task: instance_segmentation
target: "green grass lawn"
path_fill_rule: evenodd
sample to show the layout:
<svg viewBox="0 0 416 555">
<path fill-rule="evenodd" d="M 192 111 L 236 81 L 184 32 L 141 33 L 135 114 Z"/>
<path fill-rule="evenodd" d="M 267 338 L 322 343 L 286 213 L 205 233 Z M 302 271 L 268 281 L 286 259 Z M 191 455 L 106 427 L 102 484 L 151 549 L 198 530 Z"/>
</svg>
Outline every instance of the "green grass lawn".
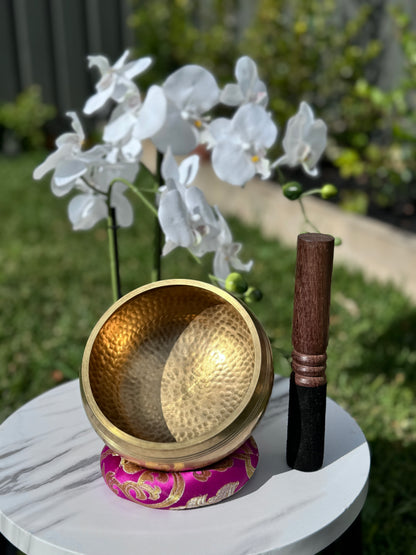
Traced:
<svg viewBox="0 0 416 555">
<path fill-rule="evenodd" d="M 48 182 L 34 182 L 31 177 L 32 169 L 45 157 L 41 152 L 12 159 L 0 158 L 0 179 L 1 187 L 0 220 L 1 237 L 0 248 L 0 421 L 25 402 L 59 382 L 77 376 L 86 340 L 93 326 L 112 300 L 107 259 L 107 239 L 104 223 L 88 232 L 73 232 L 66 216 L 67 199 L 52 197 Z M 355 417 L 370 442 L 372 457 L 370 490 L 363 514 L 365 554 L 416 554 L 416 481 L 414 477 L 416 454 L 416 308 L 395 288 L 365 281 L 361 275 L 336 266 L 333 279 L 330 338 L 328 353 L 328 394 Z M 242 258 L 256 260 L 250 280 L 264 291 L 264 300 L 253 307 L 276 346 L 275 359 L 276 372 L 289 376 L 289 366 L 285 357 L 291 350 L 291 323 L 295 253 L 273 241 L 265 241 L 256 229 L 244 227 L 236 221 L 231 221 L 235 239 L 244 242 Z M 152 221 L 146 209 L 136 203 L 135 223 L 132 228 L 121 230 L 119 236 L 123 293 L 149 281 L 152 262 Z M 170 254 L 163 262 L 163 277 L 183 277 L 206 279 L 212 263 L 208 256 L 200 266 L 185 252 L 177 250 Z"/>
</svg>

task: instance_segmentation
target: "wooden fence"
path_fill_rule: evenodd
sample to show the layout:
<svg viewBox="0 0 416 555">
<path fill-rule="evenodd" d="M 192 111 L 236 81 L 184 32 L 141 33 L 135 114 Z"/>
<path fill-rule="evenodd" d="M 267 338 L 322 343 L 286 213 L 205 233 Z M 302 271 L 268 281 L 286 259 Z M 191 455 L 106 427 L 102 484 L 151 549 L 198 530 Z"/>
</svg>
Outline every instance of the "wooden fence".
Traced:
<svg viewBox="0 0 416 555">
<path fill-rule="evenodd" d="M 41 85 L 43 101 L 56 105 L 60 114 L 72 109 L 79 110 L 93 89 L 92 84 L 94 77 L 88 69 L 86 59 L 87 54 L 104 54 L 114 61 L 121 55 L 125 48 L 132 45 L 133 37 L 126 24 L 129 8 L 128 0 L 0 0 L 0 102 L 13 100 L 18 93 L 35 83 Z"/>
<path fill-rule="evenodd" d="M 60 115 L 69 110 L 80 110 L 89 94 L 93 93 L 93 83 L 97 76 L 87 69 L 86 56 L 90 54 L 104 54 L 112 61 L 116 60 L 126 48 L 134 46 L 134 35 L 127 23 L 128 16 L 132 8 L 130 0 L 0 0 L 0 102 L 14 100 L 17 94 L 33 83 L 41 85 L 43 100 L 56 106 Z M 409 13 L 416 25 L 416 0 L 365 0 L 375 9 L 373 13 L 371 35 L 382 39 L 384 46 L 384 58 L 381 62 L 383 71 L 378 68 L 377 73 L 380 86 L 387 87 L 401 76 L 401 57 L 392 38 L 393 31 L 385 15 L 387 6 L 393 4 L 400 5 Z M 244 27 L 250 20 L 255 10 L 256 0 L 234 0 L 240 26 Z M 340 17 L 347 18 L 362 5 L 363 0 L 338 0 Z M 212 9 L 213 0 L 193 0 L 202 17 Z M 150 4 L 152 0 L 142 0 Z M 171 0 L 166 0 L 168 6 Z"/>
</svg>

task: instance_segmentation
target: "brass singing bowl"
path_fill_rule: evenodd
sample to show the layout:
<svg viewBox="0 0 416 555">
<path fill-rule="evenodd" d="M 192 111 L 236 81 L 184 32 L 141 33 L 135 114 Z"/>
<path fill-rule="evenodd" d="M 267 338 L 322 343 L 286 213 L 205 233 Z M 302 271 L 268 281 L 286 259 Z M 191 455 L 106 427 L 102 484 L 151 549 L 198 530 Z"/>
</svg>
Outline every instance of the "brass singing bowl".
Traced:
<svg viewBox="0 0 416 555">
<path fill-rule="evenodd" d="M 173 279 L 153 283 L 130 292 L 110 307 L 93 329 L 85 347 L 80 380 L 83 404 L 91 424 L 105 443 L 120 455 L 147 468 L 176 471 L 199 468 L 215 462 L 228 455 L 245 442 L 262 416 L 270 396 L 273 382 L 273 369 L 270 343 L 261 325 L 243 304 L 230 294 L 214 286 L 197 281 Z"/>
</svg>

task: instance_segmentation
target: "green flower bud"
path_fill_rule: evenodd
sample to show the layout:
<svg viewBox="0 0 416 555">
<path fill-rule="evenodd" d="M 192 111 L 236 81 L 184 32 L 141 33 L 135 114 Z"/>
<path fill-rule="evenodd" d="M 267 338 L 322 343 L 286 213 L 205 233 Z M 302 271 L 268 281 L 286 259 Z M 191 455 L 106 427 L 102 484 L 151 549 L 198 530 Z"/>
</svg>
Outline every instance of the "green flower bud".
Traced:
<svg viewBox="0 0 416 555">
<path fill-rule="evenodd" d="M 261 300 L 263 296 L 262 292 L 258 289 L 255 288 L 251 286 L 247 291 L 244 296 L 244 298 L 245 302 L 250 303 L 257 302 Z"/>
<path fill-rule="evenodd" d="M 299 198 L 303 192 L 303 189 L 300 183 L 296 182 L 289 182 L 282 186 L 283 193 L 285 197 L 291 200 L 295 200 Z"/>
<path fill-rule="evenodd" d="M 328 199 L 333 197 L 337 195 L 338 191 L 338 190 L 334 185 L 330 184 L 325 184 L 321 189 L 321 197 L 324 199 Z"/>
<path fill-rule="evenodd" d="M 334 246 L 340 246 L 342 243 L 342 239 L 339 237 L 334 237 Z"/>
<path fill-rule="evenodd" d="M 242 294 L 246 292 L 248 287 L 247 282 L 241 274 L 237 272 L 231 272 L 227 277 L 225 281 L 225 288 L 229 291 L 235 293 Z"/>
</svg>

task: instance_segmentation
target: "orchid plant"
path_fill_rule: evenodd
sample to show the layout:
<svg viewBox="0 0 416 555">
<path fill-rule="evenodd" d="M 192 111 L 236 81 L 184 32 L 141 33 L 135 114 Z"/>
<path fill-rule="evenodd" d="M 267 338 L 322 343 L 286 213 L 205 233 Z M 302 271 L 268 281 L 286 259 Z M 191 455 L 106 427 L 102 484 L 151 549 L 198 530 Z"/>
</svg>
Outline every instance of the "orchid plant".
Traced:
<svg viewBox="0 0 416 555">
<path fill-rule="evenodd" d="M 323 121 L 315 118 L 309 104 L 302 102 L 298 112 L 289 120 L 283 140 L 284 155 L 272 163 L 266 155 L 277 139 L 278 129 L 267 109 L 268 97 L 265 84 L 259 79 L 255 62 L 247 56 L 240 57 L 235 68 L 236 82 L 228 84 L 221 90 L 212 74 L 201 66 L 187 65 L 172 73 L 161 86 L 153 84 L 144 95 L 136 85 L 136 78 L 150 66 L 152 58 L 146 57 L 129 62 L 127 50 L 113 66 L 104 56 L 88 56 L 89 67 L 96 67 L 100 74 L 95 93 L 85 102 L 84 114 L 91 115 L 110 109 L 110 115 L 103 129 L 102 142 L 89 149 L 84 149 L 85 136 L 81 122 L 76 113 L 69 111 L 73 132 L 62 134 L 56 141 L 56 149 L 33 171 L 34 180 L 52 171 L 51 188 L 56 197 L 74 193 L 68 205 L 68 215 L 74 230 L 87 230 L 106 218 L 108 225 L 113 296 L 115 301 L 121 294 L 117 252 L 117 228 L 130 226 L 135 218 L 130 199 L 125 194 L 129 189 L 155 214 L 158 232 L 164 233 L 164 248 L 156 247 L 157 261 L 153 279 L 161 278 L 161 259 L 177 247 L 187 248 L 196 259 L 213 252 L 213 272 L 210 278 L 219 285 L 246 296 L 246 300 L 259 297 L 238 273 L 250 271 L 254 261 L 243 262 L 240 258 L 241 244 L 234 241 L 229 226 L 218 208 L 209 205 L 202 191 L 193 184 L 199 170 L 200 158 L 194 152 L 197 146 L 203 144 L 211 153 L 212 167 L 219 179 L 233 186 L 242 187 L 257 174 L 263 179 L 270 178 L 275 167 L 281 179 L 281 165 L 300 166 L 310 175 L 318 175 L 317 165 L 326 145 L 327 128 Z M 140 173 L 149 171 L 142 161 L 144 140 L 150 140 L 156 148 L 158 160 L 152 201 L 140 187 Z M 299 184 L 283 184 L 286 197 L 300 199 L 303 195 L 317 192 L 323 194 L 323 189 L 304 192 Z M 215 117 L 215 109 L 220 103 L 235 111 L 230 118 Z M 335 192 L 326 188 L 327 197 Z M 156 245 L 160 244 L 160 237 L 156 237 Z M 184 158 L 179 163 L 176 156 Z"/>
</svg>

